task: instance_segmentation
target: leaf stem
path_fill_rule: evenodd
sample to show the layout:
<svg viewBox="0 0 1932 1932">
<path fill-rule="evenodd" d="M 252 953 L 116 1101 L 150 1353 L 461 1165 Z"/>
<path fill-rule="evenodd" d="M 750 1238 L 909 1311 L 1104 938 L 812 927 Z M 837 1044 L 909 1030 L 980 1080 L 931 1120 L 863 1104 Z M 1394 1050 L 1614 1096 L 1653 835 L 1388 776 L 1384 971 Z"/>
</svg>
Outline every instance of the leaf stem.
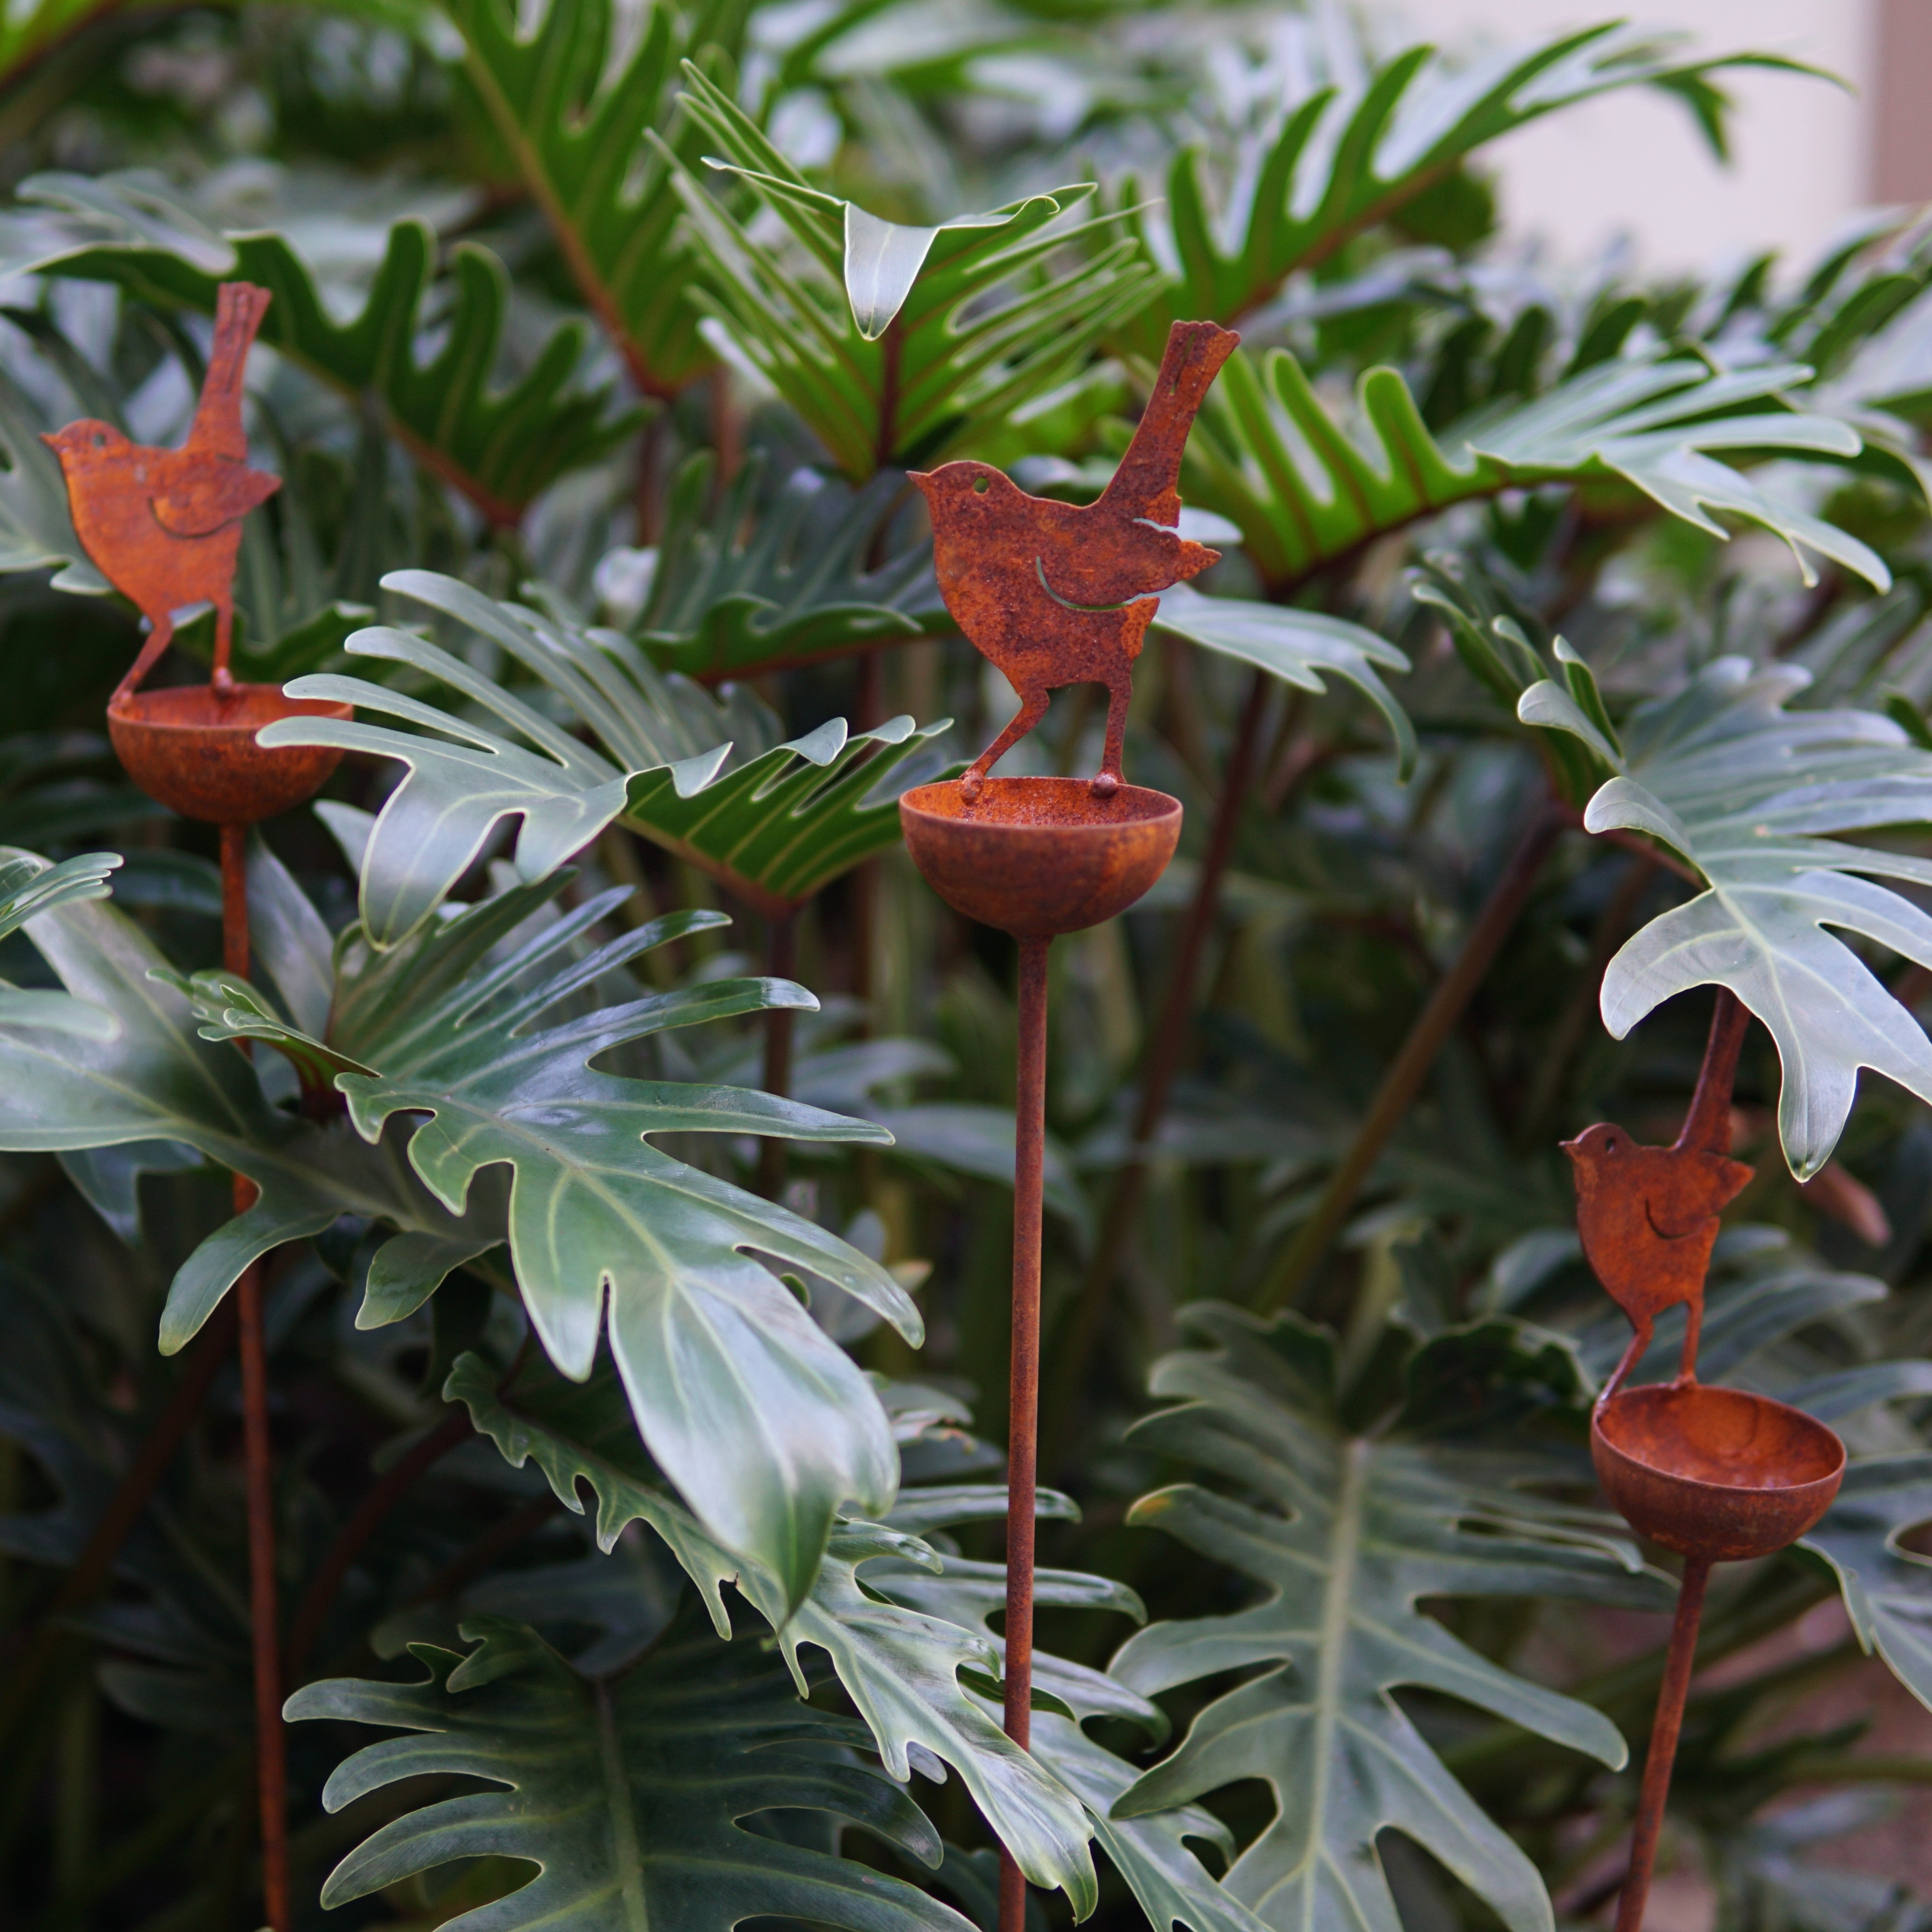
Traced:
<svg viewBox="0 0 1932 1932">
<path fill-rule="evenodd" d="M 299 1683 L 326 1615 L 352 1565 L 388 1515 L 422 1476 L 473 1433 L 466 1412 L 460 1406 L 398 1460 L 370 1488 L 331 1545 L 299 1605 L 286 1650 L 286 1672 L 290 1684 Z"/>
<path fill-rule="evenodd" d="M 1431 994 L 1391 1064 L 1353 1142 L 1333 1173 L 1318 1204 L 1262 1282 L 1252 1301 L 1258 1312 L 1272 1313 L 1300 1298 L 1354 1204 L 1358 1193 L 1411 1104 L 1522 911 L 1567 820 L 1562 808 L 1546 803 L 1493 885 L 1454 962 Z"/>
<path fill-rule="evenodd" d="M 788 1096 L 791 1083 L 795 1012 L 790 1007 L 768 1009 L 764 1018 L 764 1040 L 761 1085 L 766 1093 L 782 1098 Z M 796 970 L 796 911 L 766 918 L 766 972 L 773 979 L 790 980 Z M 758 1172 L 758 1191 L 767 1199 L 777 1200 L 784 1191 L 788 1164 L 788 1144 L 783 1138 L 774 1136 L 762 1140 Z"/>
</svg>

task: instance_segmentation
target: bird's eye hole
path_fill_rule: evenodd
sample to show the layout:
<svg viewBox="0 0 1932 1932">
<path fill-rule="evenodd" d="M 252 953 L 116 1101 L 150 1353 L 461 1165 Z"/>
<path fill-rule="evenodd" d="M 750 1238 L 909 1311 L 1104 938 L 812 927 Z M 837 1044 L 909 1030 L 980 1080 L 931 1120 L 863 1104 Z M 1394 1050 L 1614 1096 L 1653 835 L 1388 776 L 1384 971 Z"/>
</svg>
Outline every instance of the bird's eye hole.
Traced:
<svg viewBox="0 0 1932 1932">
<path fill-rule="evenodd" d="M 104 447 L 106 439 L 103 432 L 95 431 L 91 439 L 93 446 L 98 448 Z"/>
<path fill-rule="evenodd" d="M 974 478 L 972 486 L 975 493 L 983 495 L 987 493 L 990 486 L 988 479 L 982 476 Z"/>
<path fill-rule="evenodd" d="M 1607 1138 L 1605 1143 L 1605 1149 L 1607 1153 L 1614 1153 L 1617 1148 L 1618 1142 L 1614 1136 Z"/>
</svg>

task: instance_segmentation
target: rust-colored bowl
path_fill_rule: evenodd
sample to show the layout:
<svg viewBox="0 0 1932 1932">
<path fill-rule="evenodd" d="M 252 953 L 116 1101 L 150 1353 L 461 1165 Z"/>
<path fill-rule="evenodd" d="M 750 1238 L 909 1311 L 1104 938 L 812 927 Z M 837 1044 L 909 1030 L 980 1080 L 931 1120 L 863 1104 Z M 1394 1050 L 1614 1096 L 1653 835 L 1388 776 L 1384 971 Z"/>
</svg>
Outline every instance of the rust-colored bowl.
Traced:
<svg viewBox="0 0 1932 1932">
<path fill-rule="evenodd" d="M 899 800 L 903 830 L 913 862 L 940 898 L 968 918 L 1022 938 L 1048 938 L 1095 926 L 1133 905 L 1160 877 L 1175 850 L 1183 818 L 1179 801 L 1151 789 L 1123 786 L 1104 799 L 1096 796 L 1084 778 L 1023 777 L 986 779 L 976 798 L 969 802 L 958 780 L 908 790 Z"/>
<path fill-rule="evenodd" d="M 1846 1464 L 1846 1448 L 1834 1431 L 1798 1408 L 1732 1388 L 1659 1383 L 1627 1388 L 1598 1406 L 1592 1418 L 1591 1449 L 1600 1482 L 1616 1508 L 1637 1532 L 1667 1549 L 1712 1561 L 1738 1561 L 1768 1556 L 1786 1546 L 1817 1523 L 1837 1494 Z"/>
<path fill-rule="evenodd" d="M 346 703 L 289 698 L 273 684 L 238 684 L 219 692 L 210 684 L 134 691 L 110 703 L 106 718 L 114 750 L 129 776 L 143 791 L 184 817 L 214 824 L 248 824 L 276 815 L 311 797 L 336 768 L 342 753 L 328 747 L 263 748 L 255 742 L 256 732 L 275 720 L 292 716 L 352 717 L 352 707 Z"/>
</svg>

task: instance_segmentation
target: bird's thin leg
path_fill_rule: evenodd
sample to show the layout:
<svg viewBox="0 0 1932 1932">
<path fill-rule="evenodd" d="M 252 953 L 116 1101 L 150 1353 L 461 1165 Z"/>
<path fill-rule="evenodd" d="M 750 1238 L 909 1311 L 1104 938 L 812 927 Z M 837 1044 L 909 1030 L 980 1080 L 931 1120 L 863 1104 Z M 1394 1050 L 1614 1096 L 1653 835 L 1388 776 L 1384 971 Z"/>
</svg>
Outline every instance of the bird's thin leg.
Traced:
<svg viewBox="0 0 1932 1932">
<path fill-rule="evenodd" d="M 233 621 L 233 604 L 232 591 L 216 600 L 216 628 L 212 682 L 218 692 L 226 694 L 233 691 L 235 682 L 230 668 Z"/>
<path fill-rule="evenodd" d="M 1633 1338 L 1599 1398 L 1600 1402 L 1607 1401 L 1618 1390 L 1630 1372 L 1638 1366 L 1652 1342 L 1654 1324 L 1652 1318 L 1647 1316 L 1636 1318 Z"/>
<path fill-rule="evenodd" d="M 1703 1298 L 1701 1290 L 1686 1300 L 1687 1324 L 1677 1381 L 1680 1385 L 1694 1384 L 1696 1380 L 1696 1366 L 1703 1310 Z"/>
<path fill-rule="evenodd" d="M 110 706 L 133 692 L 168 647 L 172 640 L 172 615 L 164 615 L 154 622 L 150 635 L 130 668 L 116 687 L 110 700 Z"/>
<path fill-rule="evenodd" d="M 976 759 L 962 778 L 962 791 L 969 801 L 978 795 L 982 781 L 993 764 L 1016 742 L 1036 727 L 1048 709 L 1049 693 L 1043 688 L 1022 694 L 1022 708 L 992 745 Z"/>
<path fill-rule="evenodd" d="M 1126 677 L 1108 685 L 1109 704 L 1102 770 L 1092 782 L 1090 788 L 1094 795 L 1103 798 L 1112 796 L 1123 782 L 1122 768 L 1125 724 L 1132 694 L 1131 679 Z"/>
</svg>

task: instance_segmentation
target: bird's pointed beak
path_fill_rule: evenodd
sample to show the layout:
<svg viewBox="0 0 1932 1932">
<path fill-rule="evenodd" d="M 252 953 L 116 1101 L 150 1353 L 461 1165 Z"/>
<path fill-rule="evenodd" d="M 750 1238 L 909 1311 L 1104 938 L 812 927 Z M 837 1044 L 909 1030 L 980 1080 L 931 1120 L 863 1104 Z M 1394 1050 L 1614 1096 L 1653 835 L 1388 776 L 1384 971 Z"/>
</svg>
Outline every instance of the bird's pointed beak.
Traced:
<svg viewBox="0 0 1932 1932">
<path fill-rule="evenodd" d="M 1561 1148 L 1574 1163 L 1580 1159 L 1581 1148 L 1580 1139 L 1560 1142 L 1558 1144 Z"/>
<path fill-rule="evenodd" d="M 932 472 L 907 472 L 908 480 L 914 484 L 924 491 L 932 480 Z"/>
</svg>

